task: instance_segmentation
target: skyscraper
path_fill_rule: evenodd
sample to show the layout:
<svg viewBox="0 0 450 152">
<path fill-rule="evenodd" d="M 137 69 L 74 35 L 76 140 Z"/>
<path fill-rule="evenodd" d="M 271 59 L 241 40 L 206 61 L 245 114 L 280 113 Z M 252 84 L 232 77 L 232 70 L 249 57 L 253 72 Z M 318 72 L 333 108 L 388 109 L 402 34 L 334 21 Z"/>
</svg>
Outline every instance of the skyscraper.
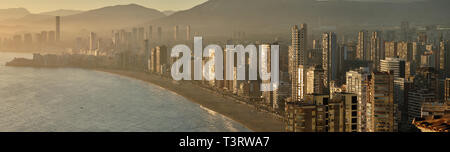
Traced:
<svg viewBox="0 0 450 152">
<path fill-rule="evenodd" d="M 59 42 L 61 39 L 60 23 L 60 16 L 56 16 L 56 42 Z"/>
<path fill-rule="evenodd" d="M 48 41 L 48 37 L 46 36 L 48 36 L 48 32 L 46 31 L 41 31 L 41 35 L 40 33 L 41 39 L 41 45 L 44 46 L 46 45 Z"/>
<path fill-rule="evenodd" d="M 24 33 L 24 41 L 25 47 L 29 49 L 30 48 L 31 48 L 33 42 L 32 41 L 32 35 L 30 33 L 26 33 L 25 35 Z"/>
<path fill-rule="evenodd" d="M 321 65 L 317 65 L 309 68 L 306 74 L 307 76 L 307 81 L 306 85 L 307 85 L 306 93 L 309 94 L 323 94 L 324 92 L 324 85 L 323 81 L 324 77 L 324 70 L 323 70 Z"/>
<path fill-rule="evenodd" d="M 395 118 L 394 112 L 395 108 L 394 101 L 394 76 L 386 72 L 373 72 L 371 77 L 371 81 L 369 87 L 369 91 L 370 91 L 369 95 L 367 123 L 367 131 L 372 132 L 393 132 L 395 124 L 394 123 Z"/>
<path fill-rule="evenodd" d="M 191 39 L 191 27 L 192 26 L 188 25 L 186 27 L 186 41 L 190 41 Z"/>
<path fill-rule="evenodd" d="M 389 57 L 396 58 L 398 56 L 397 49 L 397 42 L 392 41 L 390 42 L 385 42 L 385 57 Z"/>
<path fill-rule="evenodd" d="M 404 107 L 406 106 L 405 99 L 405 84 L 406 80 L 405 78 L 406 74 L 405 67 L 406 64 L 405 59 L 397 58 L 386 58 L 385 60 L 381 60 L 381 71 L 384 72 L 390 73 L 390 75 L 393 75 L 394 81 L 394 104 L 400 106 L 400 107 Z M 393 124 L 397 125 L 400 117 L 397 112 L 397 108 L 396 106 L 394 110 L 395 112 L 395 123 Z M 398 129 L 395 126 L 394 130 Z M 402 111 L 405 112 L 407 111 Z"/>
<path fill-rule="evenodd" d="M 408 123 L 411 123 L 414 119 L 415 118 L 419 118 L 421 117 L 422 105 L 425 103 L 435 102 L 436 101 L 436 97 L 434 92 L 431 90 L 424 88 L 416 90 L 415 90 L 408 92 Z"/>
<path fill-rule="evenodd" d="M 303 103 L 287 103 L 286 108 L 286 131 L 291 132 L 344 132 L 345 124 L 345 112 L 344 107 L 345 101 L 349 102 L 353 99 L 355 99 L 353 94 L 342 95 L 335 99 L 331 100 L 329 94 L 316 94 L 312 95 L 306 95 Z M 353 111 L 348 111 L 351 113 Z"/>
<path fill-rule="evenodd" d="M 156 55 L 156 48 L 152 48 L 150 52 L 149 67 L 149 71 L 152 72 L 156 72 L 157 67 L 156 60 L 157 56 Z"/>
<path fill-rule="evenodd" d="M 400 28 L 401 32 L 401 34 L 400 38 L 404 41 L 409 41 L 409 30 L 410 26 L 408 21 L 402 21 L 401 24 Z"/>
<path fill-rule="evenodd" d="M 387 72 L 393 71 L 394 78 L 405 78 L 405 60 L 400 58 L 390 58 L 390 57 L 383 60 L 381 60 L 381 64 L 380 71 Z"/>
<path fill-rule="evenodd" d="M 449 78 L 450 76 L 450 50 L 449 41 L 441 41 L 440 44 L 440 50 L 439 48 L 440 56 L 440 69 L 443 73 L 443 75 L 445 78 Z"/>
<path fill-rule="evenodd" d="M 162 27 L 158 27 L 157 30 L 158 40 L 160 44 L 162 41 Z"/>
<path fill-rule="evenodd" d="M 371 60 L 369 46 L 368 32 L 367 30 L 363 30 L 359 32 L 358 33 L 358 37 L 357 50 L 356 57 L 361 60 L 367 61 Z"/>
<path fill-rule="evenodd" d="M 362 67 L 360 68 L 361 69 L 348 71 L 346 74 L 346 78 L 347 92 L 356 94 L 357 96 L 358 103 L 357 104 L 357 114 L 358 118 L 357 123 L 358 124 L 357 129 L 360 133 L 366 131 L 366 123 L 367 110 L 366 112 L 367 107 L 369 92 L 370 76 L 371 74 L 368 67 Z"/>
<path fill-rule="evenodd" d="M 137 43 L 139 44 L 143 44 L 143 42 L 145 38 L 145 31 L 144 27 L 140 27 L 138 28 L 137 39 Z"/>
<path fill-rule="evenodd" d="M 336 95 L 336 96 L 333 100 L 341 101 L 343 105 L 343 121 L 342 119 L 344 125 L 343 129 L 345 130 L 339 132 L 360 132 L 359 129 L 360 123 L 359 125 L 358 119 L 362 116 L 358 115 L 358 105 L 357 95 L 352 93 L 340 93 Z"/>
<path fill-rule="evenodd" d="M 374 69 L 379 69 L 380 67 L 380 60 L 382 60 L 386 57 L 385 56 L 384 48 L 383 43 L 384 45 L 383 40 L 381 37 L 381 32 L 378 31 L 374 32 L 373 31 L 371 38 L 370 45 L 371 59 L 374 63 Z"/>
<path fill-rule="evenodd" d="M 179 37 L 180 39 L 179 32 L 179 27 L 177 24 L 174 28 L 174 41 L 178 41 Z"/>
<path fill-rule="evenodd" d="M 92 51 L 96 50 L 98 45 L 97 42 L 97 37 L 96 33 L 92 32 L 90 32 L 89 41 L 89 50 Z"/>
<path fill-rule="evenodd" d="M 151 57 L 151 50 L 149 44 L 149 40 L 147 39 L 145 40 L 144 41 L 144 58 L 143 62 L 144 66 L 144 71 L 148 71 L 146 72 L 150 71 L 150 63 L 149 61 Z"/>
<path fill-rule="evenodd" d="M 322 38 L 322 54 L 323 52 L 322 58 L 323 58 L 322 62 L 322 66 L 324 70 L 324 83 L 325 85 L 329 90 L 330 86 L 330 81 L 336 80 L 337 76 L 338 62 L 337 58 L 338 58 L 336 33 L 331 32 L 327 32 L 329 33 L 323 33 Z"/>
<path fill-rule="evenodd" d="M 291 34 L 291 54 L 293 55 L 292 60 L 291 67 L 292 91 L 292 101 L 296 102 L 297 101 L 301 101 L 306 93 L 306 83 L 305 56 L 307 49 L 307 25 L 305 24 L 301 24 L 300 28 L 300 30 L 296 24 L 292 29 Z M 303 69 L 300 72 L 299 69 Z M 299 67 L 301 64 L 302 68 Z"/>
<path fill-rule="evenodd" d="M 446 78 L 444 82 L 444 101 L 450 103 L 450 78 Z"/>
<path fill-rule="evenodd" d="M 54 44 L 55 40 L 56 40 L 55 31 L 49 31 L 48 34 L 48 40 L 49 44 Z"/>
<path fill-rule="evenodd" d="M 138 28 L 134 27 L 135 28 L 132 28 L 131 38 L 130 41 L 131 39 L 132 48 L 136 49 L 134 48 L 137 47 L 139 43 L 138 42 Z"/>
<path fill-rule="evenodd" d="M 151 41 L 153 37 L 153 28 L 151 24 L 148 28 L 148 30 L 147 39 Z"/>
<path fill-rule="evenodd" d="M 168 56 L 169 54 L 166 46 L 157 46 L 156 49 L 156 72 L 159 74 L 164 74 L 165 72 L 165 66 L 167 66 L 169 62 L 168 63 L 169 59 Z"/>
<path fill-rule="evenodd" d="M 397 45 L 397 52 L 399 57 L 403 59 L 404 59 L 409 62 L 413 61 L 414 56 L 413 53 L 413 47 L 412 43 L 408 42 L 398 42 Z"/>
</svg>

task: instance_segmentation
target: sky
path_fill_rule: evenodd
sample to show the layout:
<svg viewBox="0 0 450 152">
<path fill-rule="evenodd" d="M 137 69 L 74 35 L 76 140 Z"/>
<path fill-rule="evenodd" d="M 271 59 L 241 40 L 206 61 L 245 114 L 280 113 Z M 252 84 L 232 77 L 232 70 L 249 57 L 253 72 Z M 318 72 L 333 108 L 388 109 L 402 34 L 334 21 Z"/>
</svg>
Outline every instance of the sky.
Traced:
<svg viewBox="0 0 450 152">
<path fill-rule="evenodd" d="M 208 0 L 0 0 L 0 9 L 11 8 L 18 8 L 20 7 L 28 9 L 31 13 L 37 13 L 56 10 L 60 9 L 79 10 L 87 10 L 110 6 L 114 5 L 135 3 L 149 8 L 153 8 L 161 11 L 170 10 L 183 10 L 191 8 L 197 5 L 207 1 Z"/>
</svg>

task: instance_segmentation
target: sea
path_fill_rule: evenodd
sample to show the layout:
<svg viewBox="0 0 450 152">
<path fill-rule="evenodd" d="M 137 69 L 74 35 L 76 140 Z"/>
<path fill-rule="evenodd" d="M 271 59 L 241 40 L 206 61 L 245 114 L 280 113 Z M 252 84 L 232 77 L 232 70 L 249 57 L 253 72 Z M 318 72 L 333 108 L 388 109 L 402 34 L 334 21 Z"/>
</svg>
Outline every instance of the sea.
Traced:
<svg viewBox="0 0 450 152">
<path fill-rule="evenodd" d="M 220 114 L 192 102 L 185 98 L 158 86 L 142 81 L 131 78 L 103 72 L 73 68 L 40 68 L 18 67 L 6 67 L 5 63 L 17 57 L 32 59 L 32 54 L 26 53 L 10 53 L 0 52 L 0 132 L 251 132 L 248 128 Z"/>
</svg>

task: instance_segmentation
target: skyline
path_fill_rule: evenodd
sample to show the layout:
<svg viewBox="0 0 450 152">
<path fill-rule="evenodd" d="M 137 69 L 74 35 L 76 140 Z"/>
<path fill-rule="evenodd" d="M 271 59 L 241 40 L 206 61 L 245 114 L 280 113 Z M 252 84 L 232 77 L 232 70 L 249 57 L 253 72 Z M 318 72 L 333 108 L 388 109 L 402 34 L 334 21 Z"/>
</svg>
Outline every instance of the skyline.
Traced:
<svg viewBox="0 0 450 152">
<path fill-rule="evenodd" d="M 178 94 L 207 109 L 223 115 L 239 122 L 252 131 L 279 132 L 414 132 L 422 131 L 448 132 L 450 115 L 450 33 L 449 10 L 450 2 L 446 0 L 430 0 L 426 2 L 399 2 L 417 0 L 396 0 L 392 3 L 385 0 L 209 0 L 204 3 L 176 14 L 167 16 L 140 3 L 108 4 L 113 6 L 65 17 L 61 15 L 30 14 L 23 10 L 6 10 L 0 25 L 0 48 L 0 52 L 29 53 L 29 58 L 9 56 L 4 67 L 13 69 L 7 77 L 0 75 L 0 79 L 11 80 L 17 75 L 29 75 L 13 71 L 21 67 L 45 69 L 76 68 L 110 73 L 145 81 Z M 67 84 L 75 81 L 69 76 L 74 76 L 84 83 L 95 81 L 70 72 L 68 79 L 56 83 L 51 77 L 65 77 L 51 74 L 44 80 L 37 80 L 35 76 L 25 77 L 18 81 L 39 85 L 31 94 L 43 96 L 39 91 L 57 88 L 45 84 L 61 84 L 68 92 L 49 91 L 51 96 L 55 94 L 73 98 L 77 104 L 78 97 L 86 97 L 86 100 L 107 101 L 118 99 L 120 103 L 133 103 L 137 94 L 122 98 L 107 98 L 119 93 L 94 93 L 98 99 L 81 94 L 73 94 L 71 87 L 81 88 Z M 18 84 L 14 83 L 0 86 L 8 100 L 30 100 L 19 96 L 30 90 L 26 84 Z M 117 92 L 125 92 L 134 89 L 121 88 L 124 84 L 117 81 L 115 86 L 101 88 L 120 88 Z M 147 131 L 162 131 L 168 127 L 161 128 L 150 126 L 141 128 Z M 164 114 L 160 120 L 174 120 L 173 114 Z M 96 111 L 92 106 L 77 105 L 82 109 Z M 164 103 L 166 98 L 157 99 L 149 97 L 145 99 Z M 90 131 L 95 127 L 85 125 L 77 128 Z M 59 115 L 50 111 L 46 114 L 67 116 L 66 112 Z M 33 129 L 26 124 L 17 128 Z M 105 115 L 117 118 L 116 112 Z M 81 90 L 94 91 L 94 86 Z M 111 124 L 93 124 L 102 127 Z M 141 109 L 126 108 L 137 112 Z M 55 101 L 67 101 L 58 97 Z M 17 96 L 9 99 L 10 93 Z M 64 128 L 63 131 L 71 131 L 71 128 Z M 78 116 L 63 119 L 71 120 Z M 158 109 L 164 108 L 153 104 Z M 19 89 L 15 86 L 26 86 Z M 39 99 L 45 102 L 49 99 Z M 105 103 L 99 103 L 100 108 Z"/>
<path fill-rule="evenodd" d="M 160 11 L 166 11 L 170 10 L 173 11 L 177 11 L 189 9 L 193 7 L 202 3 L 206 2 L 208 0 L 126 0 L 122 1 L 110 0 L 98 0 L 94 1 L 90 0 L 79 0 L 75 2 L 70 0 L 38 0 L 40 1 L 32 0 L 17 0 L 15 1 L 0 1 L 1 9 L 16 8 L 23 8 L 27 9 L 31 13 L 41 13 L 50 11 L 61 10 L 75 10 L 84 11 L 101 8 L 106 6 L 121 5 L 136 4 L 144 6 L 148 8 L 156 9 Z"/>
</svg>

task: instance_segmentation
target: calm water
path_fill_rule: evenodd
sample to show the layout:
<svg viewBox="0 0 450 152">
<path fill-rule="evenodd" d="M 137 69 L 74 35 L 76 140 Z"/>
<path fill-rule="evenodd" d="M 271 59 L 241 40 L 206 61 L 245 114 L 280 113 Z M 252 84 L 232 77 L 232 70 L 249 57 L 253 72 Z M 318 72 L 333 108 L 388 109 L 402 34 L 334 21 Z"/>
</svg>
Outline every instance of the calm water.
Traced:
<svg viewBox="0 0 450 152">
<path fill-rule="evenodd" d="M 161 131 L 165 132 L 178 131 L 196 132 L 201 131 L 251 131 L 243 126 L 223 116 L 191 102 L 184 98 L 157 86 L 129 78 L 106 73 L 86 70 L 65 68 L 55 69 L 5 67 L 4 63 L 16 57 L 33 58 L 30 54 L 0 53 L 0 131 L 117 131 L 122 132 Z"/>
</svg>

